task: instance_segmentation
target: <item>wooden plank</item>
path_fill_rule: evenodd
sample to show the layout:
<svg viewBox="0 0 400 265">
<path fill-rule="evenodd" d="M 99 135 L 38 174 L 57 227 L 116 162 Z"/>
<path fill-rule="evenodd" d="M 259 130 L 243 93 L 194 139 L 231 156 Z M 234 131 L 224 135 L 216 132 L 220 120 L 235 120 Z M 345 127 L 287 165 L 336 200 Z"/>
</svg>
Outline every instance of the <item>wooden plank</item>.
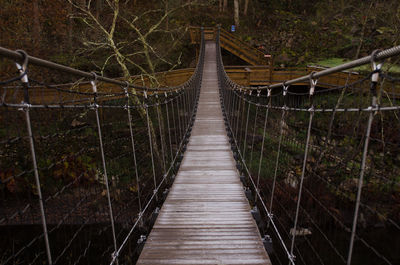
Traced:
<svg viewBox="0 0 400 265">
<path fill-rule="evenodd" d="M 137 264 L 270 264 L 270 260 L 264 248 L 256 225 L 250 213 L 250 207 L 244 195 L 226 133 L 219 99 L 217 83 L 215 43 L 211 42 L 206 44 L 206 60 L 196 121 L 179 172 L 139 258 Z"/>
</svg>

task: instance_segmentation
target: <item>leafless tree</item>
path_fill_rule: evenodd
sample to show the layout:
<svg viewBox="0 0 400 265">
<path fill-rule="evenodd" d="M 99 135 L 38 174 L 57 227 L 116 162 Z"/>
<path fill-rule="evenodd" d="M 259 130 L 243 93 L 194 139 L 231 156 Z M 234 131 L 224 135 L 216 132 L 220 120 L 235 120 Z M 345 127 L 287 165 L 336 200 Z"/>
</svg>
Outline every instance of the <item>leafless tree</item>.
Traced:
<svg viewBox="0 0 400 265">
<path fill-rule="evenodd" d="M 234 0 L 234 22 L 236 26 L 239 26 L 240 23 L 239 18 L 239 0 Z"/>
<path fill-rule="evenodd" d="M 131 1 L 109 0 L 105 0 L 104 6 L 94 5 L 92 0 L 67 0 L 75 10 L 73 16 L 87 25 L 88 30 L 84 36 L 83 44 L 86 52 L 96 52 L 101 51 L 105 56 L 104 63 L 98 68 L 102 74 L 113 59 L 122 71 L 124 79 L 130 82 L 133 82 L 131 70 L 136 70 L 142 74 L 140 75 L 148 78 L 152 87 L 159 87 L 159 82 L 155 76 L 156 64 L 161 63 L 168 65 L 170 69 L 175 68 L 180 62 L 180 56 L 174 61 L 169 61 L 166 56 L 171 49 L 177 45 L 179 38 L 183 36 L 187 29 L 186 27 L 173 29 L 170 30 L 163 28 L 169 16 L 179 9 L 191 4 L 192 3 L 186 3 L 177 7 L 169 8 L 166 1 L 163 6 L 136 14 L 132 10 L 127 8 Z M 142 119 L 146 121 L 146 111 L 143 107 L 137 110 Z M 158 39 L 164 43 L 164 47 L 160 48 L 153 44 L 154 39 Z M 142 102 L 135 95 L 132 99 L 133 103 L 138 105 Z M 153 139 L 156 139 L 154 127 L 150 123 L 150 128 Z M 104 9 L 105 14 L 101 14 L 98 8 Z M 156 156 L 160 157 L 159 151 L 155 149 Z M 123 35 L 118 31 L 124 29 Z M 135 88 L 131 92 L 136 95 Z"/>
</svg>

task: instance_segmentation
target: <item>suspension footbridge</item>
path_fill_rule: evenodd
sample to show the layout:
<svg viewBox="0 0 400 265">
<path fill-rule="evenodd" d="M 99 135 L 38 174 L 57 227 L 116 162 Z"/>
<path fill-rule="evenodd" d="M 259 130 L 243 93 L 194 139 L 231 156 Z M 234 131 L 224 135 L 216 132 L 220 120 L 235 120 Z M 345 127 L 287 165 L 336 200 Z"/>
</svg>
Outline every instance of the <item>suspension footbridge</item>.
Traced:
<svg viewBox="0 0 400 265">
<path fill-rule="evenodd" d="M 244 86 L 233 82 L 226 72 L 222 60 L 221 47 L 256 64 L 264 59 L 249 48 L 239 48 L 244 45 L 217 28 L 207 32 L 200 31 L 198 62 L 192 76 L 181 85 L 154 89 L 119 79 L 106 78 L 30 56 L 23 52 L 0 48 L 0 55 L 15 61 L 18 75 L 6 74 L 0 84 L 1 93 L 0 110 L 0 175 L 1 179 L 0 230 L 2 237 L 0 260 L 2 264 L 287 264 L 398 264 L 400 257 L 394 250 L 400 239 L 399 194 L 399 135 L 400 129 L 398 94 L 400 79 L 382 66 L 385 60 L 400 55 L 400 47 L 377 51 L 368 56 L 334 68 L 323 69 L 279 83 L 263 80 L 261 86 Z M 42 69 L 56 70 L 76 81 L 69 84 L 49 84 L 49 80 L 37 80 Z M 342 71 L 366 64 L 372 65 L 370 70 L 353 78 L 353 73 Z"/>
<path fill-rule="evenodd" d="M 137 264 L 251 264 L 270 264 L 266 251 L 263 246 L 256 224 L 250 213 L 250 208 L 244 193 L 230 148 L 229 140 L 226 134 L 219 96 L 215 42 L 208 42 L 205 47 L 205 59 L 196 118 L 182 163 L 173 186 L 162 208 Z"/>
</svg>

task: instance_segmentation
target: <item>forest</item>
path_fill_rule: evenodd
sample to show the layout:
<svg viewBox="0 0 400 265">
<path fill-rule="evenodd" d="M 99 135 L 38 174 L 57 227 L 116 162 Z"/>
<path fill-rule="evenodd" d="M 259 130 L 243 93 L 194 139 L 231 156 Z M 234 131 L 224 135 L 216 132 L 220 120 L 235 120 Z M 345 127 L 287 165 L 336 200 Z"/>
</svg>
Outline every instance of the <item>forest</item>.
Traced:
<svg viewBox="0 0 400 265">
<path fill-rule="evenodd" d="M 64 64 L 84 70 L 97 71 L 113 77 L 127 75 L 123 71 L 129 70 L 130 74 L 147 74 L 194 65 L 193 48 L 189 43 L 188 30 L 189 26 L 214 26 L 219 24 L 228 31 L 231 25 L 236 25 L 236 35 L 246 43 L 274 56 L 276 65 L 289 66 L 298 66 L 320 62 L 326 66 L 367 55 L 376 48 L 388 48 L 399 44 L 400 32 L 400 1 L 317 0 L 303 1 L 284 0 L 213 0 L 200 1 L 192 0 L 152 0 L 148 1 L 134 0 L 129 1 L 85 0 L 1 0 L 0 19 L 0 45 L 7 48 L 25 50 L 31 55 Z M 2 71 L 10 70 L 4 61 L 0 61 L 0 67 Z M 119 64 L 124 59 L 126 69 L 122 69 Z"/>
<path fill-rule="evenodd" d="M 175 184 L 204 184 L 213 199 L 225 194 L 205 181 L 214 174 L 198 169 L 187 183 L 179 180 L 186 157 L 199 164 L 232 164 L 231 171 L 248 208 L 247 213 L 273 264 L 330 264 L 400 264 L 400 256 L 395 250 L 400 243 L 400 96 L 400 55 L 379 62 L 375 56 L 383 50 L 400 45 L 400 0 L 360 1 L 356 0 L 74 0 L 0 0 L 0 47 L 43 59 L 84 71 L 86 76 L 38 66 L 26 60 L 22 63 L 0 56 L 0 239 L 0 264 L 135 264 L 168 196 Z M 204 108 L 215 116 L 200 131 L 206 135 L 213 128 L 224 137 L 209 137 L 216 148 L 224 140 L 225 158 L 204 155 L 199 159 L 193 154 L 186 153 L 192 139 L 196 143 L 195 123 L 204 120 Z M 369 60 L 361 67 L 332 72 L 317 79 L 315 75 L 332 67 L 370 55 Z M 227 48 L 238 43 L 239 48 L 255 51 L 264 63 L 250 63 Z M 204 206 L 200 192 L 194 189 L 186 198 Z M 201 108 L 199 99 L 212 96 L 215 104 Z M 216 57 L 206 56 L 205 40 L 215 48 Z M 224 184 L 230 173 L 224 172 L 216 184 Z M 189 241 L 194 244 L 209 240 L 207 235 Z M 288 85 L 287 81 L 305 75 L 306 79 Z M 183 82 L 166 84 L 168 77 Z M 112 78 L 112 82 L 98 81 L 102 76 Z M 244 219 L 235 213 L 228 213 L 215 223 L 230 215 Z M 191 220 L 195 213 L 190 209 L 186 217 Z M 218 238 L 209 245 L 218 245 L 223 239 Z M 209 253 L 201 249 L 203 257 L 208 258 Z M 227 238 L 237 236 L 229 232 Z"/>
</svg>

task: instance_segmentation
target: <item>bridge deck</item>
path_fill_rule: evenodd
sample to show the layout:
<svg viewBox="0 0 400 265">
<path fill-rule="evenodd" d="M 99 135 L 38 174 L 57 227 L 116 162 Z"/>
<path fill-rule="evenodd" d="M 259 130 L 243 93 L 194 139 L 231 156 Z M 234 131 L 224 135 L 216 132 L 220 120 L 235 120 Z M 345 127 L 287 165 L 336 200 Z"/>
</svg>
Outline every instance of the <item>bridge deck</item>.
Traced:
<svg viewBox="0 0 400 265">
<path fill-rule="evenodd" d="M 162 208 L 137 263 L 138 264 L 270 264 L 269 258 L 264 248 L 256 225 L 250 213 L 250 207 L 244 195 L 243 189 L 236 170 L 224 124 L 218 92 L 215 43 L 206 43 L 205 63 L 197 116 L 186 152 L 176 179 Z"/>
</svg>

